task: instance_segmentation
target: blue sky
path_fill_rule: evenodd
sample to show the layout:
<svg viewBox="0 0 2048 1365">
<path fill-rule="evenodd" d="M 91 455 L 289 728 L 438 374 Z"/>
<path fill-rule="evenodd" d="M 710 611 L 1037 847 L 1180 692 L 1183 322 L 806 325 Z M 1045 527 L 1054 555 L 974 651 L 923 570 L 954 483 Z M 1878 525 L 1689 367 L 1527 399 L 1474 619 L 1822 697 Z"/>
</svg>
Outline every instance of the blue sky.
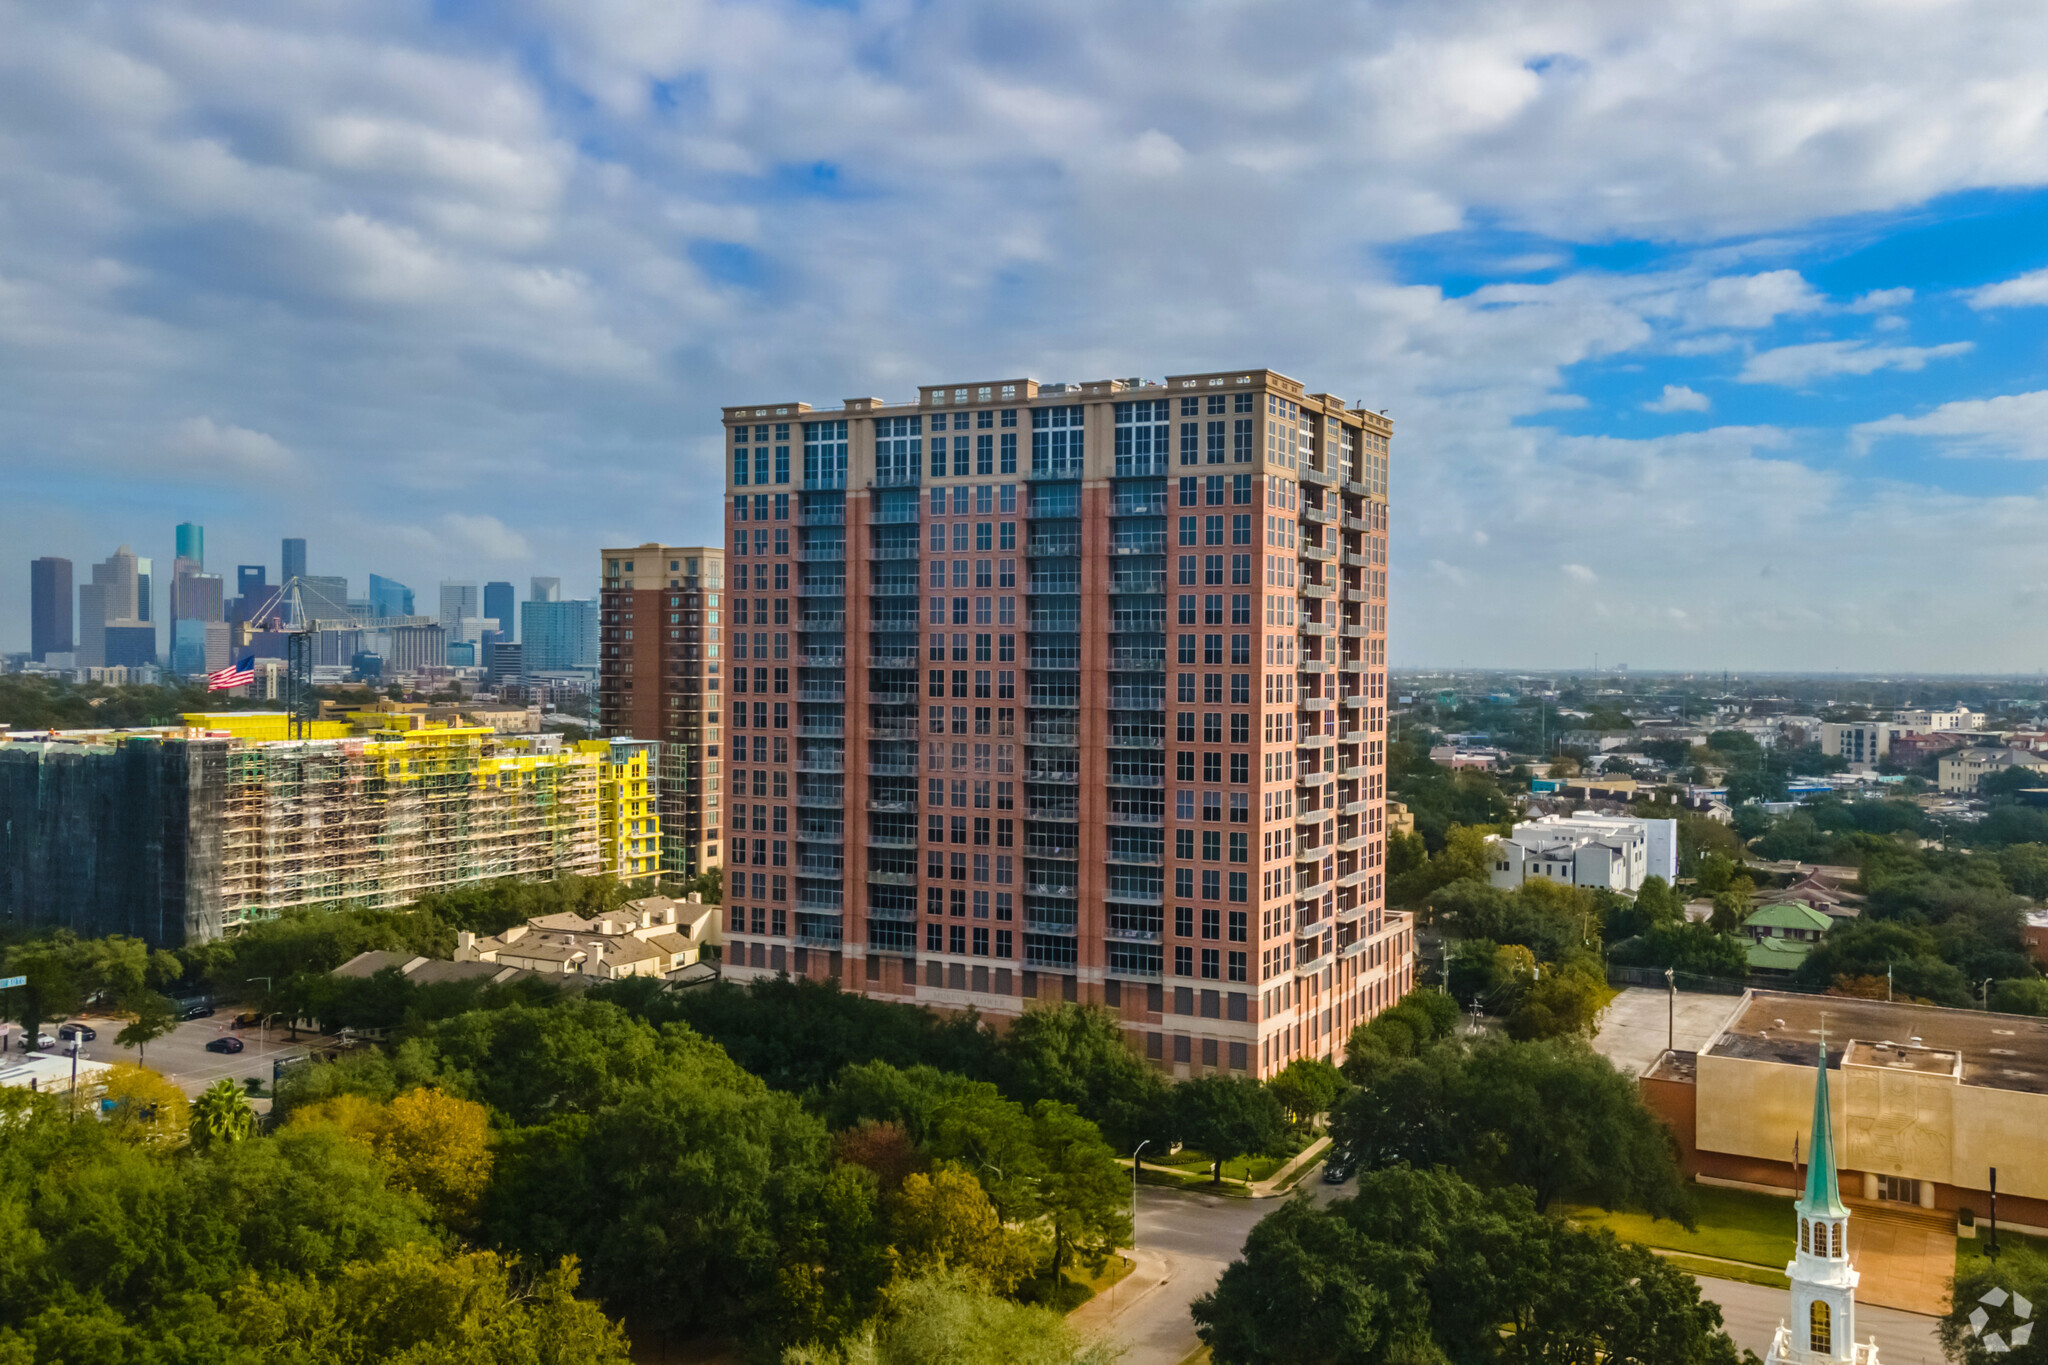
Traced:
<svg viewBox="0 0 2048 1365">
<path fill-rule="evenodd" d="M 917 383 L 1030 373 L 1047 382 L 1267 364 L 1396 418 L 1392 655 L 1396 664 L 1670 668 L 2036 672 L 2048 663 L 2048 142 L 2048 9 L 1962 0 L 1787 0 L 1731 6 L 1435 0 L 1431 3 L 720 3 L 716 0 L 164 1 L 0 8 L 0 535 L 17 563 L 0 598 L 0 650 L 26 647 L 26 559 L 55 552 L 86 566 L 123 542 L 167 560 L 176 521 L 206 523 L 212 567 L 276 558 L 278 536 L 305 534 L 316 572 L 394 575 L 430 597 L 437 581 L 555 574 L 588 591 L 599 545 L 715 535 L 719 404 L 910 394 Z"/>
</svg>

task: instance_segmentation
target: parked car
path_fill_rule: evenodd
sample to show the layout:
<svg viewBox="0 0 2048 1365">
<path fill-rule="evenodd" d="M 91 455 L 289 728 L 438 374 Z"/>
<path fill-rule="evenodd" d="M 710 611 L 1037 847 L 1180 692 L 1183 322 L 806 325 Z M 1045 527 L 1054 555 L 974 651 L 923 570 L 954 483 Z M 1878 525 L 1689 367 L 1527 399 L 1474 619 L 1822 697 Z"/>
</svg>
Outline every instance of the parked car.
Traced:
<svg viewBox="0 0 2048 1365">
<path fill-rule="evenodd" d="M 1337 1185 L 1347 1182 L 1354 1173 L 1355 1165 L 1350 1153 L 1334 1148 L 1325 1162 L 1322 1179 L 1325 1184 Z"/>
<path fill-rule="evenodd" d="M 217 1012 L 211 1005 L 203 1003 L 195 1003 L 184 1008 L 180 1015 L 181 1020 L 192 1020 L 202 1018 L 211 1017 Z"/>
<path fill-rule="evenodd" d="M 60 1041 L 67 1042 L 74 1040 L 85 1042 L 95 1041 L 97 1036 L 96 1030 L 88 1025 L 73 1023 L 66 1023 L 59 1028 L 58 1037 Z"/>
<path fill-rule="evenodd" d="M 261 1016 L 254 1012 L 243 1011 L 235 1015 L 231 1027 L 238 1030 L 260 1026 Z"/>
<path fill-rule="evenodd" d="M 229 1035 L 210 1040 L 205 1046 L 205 1051 L 230 1054 L 238 1054 L 244 1050 L 245 1045 L 242 1039 Z"/>
<path fill-rule="evenodd" d="M 57 1038 L 47 1033 L 39 1033 L 35 1042 L 35 1050 L 46 1051 L 55 1049 L 57 1045 Z"/>
</svg>

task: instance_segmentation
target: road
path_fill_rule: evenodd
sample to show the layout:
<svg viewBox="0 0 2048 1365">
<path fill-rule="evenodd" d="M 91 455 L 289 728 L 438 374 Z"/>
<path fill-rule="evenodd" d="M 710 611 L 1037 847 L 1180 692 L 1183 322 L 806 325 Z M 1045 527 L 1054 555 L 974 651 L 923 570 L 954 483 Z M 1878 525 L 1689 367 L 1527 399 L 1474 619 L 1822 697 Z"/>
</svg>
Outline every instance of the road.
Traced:
<svg viewBox="0 0 2048 1365">
<path fill-rule="evenodd" d="M 153 1041 L 140 1051 L 119 1046 L 113 1041 L 125 1024 L 124 1020 L 87 1017 L 77 1020 L 97 1030 L 97 1038 L 83 1046 L 80 1056 L 105 1063 L 142 1062 L 171 1080 L 190 1096 L 196 1096 L 223 1076 L 241 1081 L 254 1076 L 269 1085 L 273 1063 L 280 1058 L 307 1055 L 313 1044 L 333 1042 L 302 1032 L 299 1041 L 293 1044 L 289 1030 L 282 1028 L 232 1030 L 233 1009 L 224 1009 L 215 1016 L 182 1022 L 170 1033 Z M 245 1050 L 237 1055 L 207 1052 L 204 1045 L 231 1032 L 245 1040 Z"/>
<path fill-rule="evenodd" d="M 1280 1199 L 1244 1200 L 1143 1186 L 1137 1205 L 1137 1269 L 1118 1286 L 1114 1314 L 1089 1305 L 1075 1321 L 1089 1335 L 1100 1334 L 1126 1349 L 1120 1365 L 1178 1365 L 1200 1345 L 1189 1311 L 1194 1301 L 1213 1287 L 1228 1264 L 1237 1257 L 1253 1225 L 1280 1205 Z M 1721 1306 L 1726 1327 L 1737 1344 L 1765 1357 L 1777 1326 L 1790 1310 L 1787 1292 L 1728 1280 L 1700 1278 L 1701 1293 Z M 1886 1365 L 1944 1365 L 1932 1318 L 1868 1305 L 1858 1305 L 1856 1333 L 1861 1340 L 1876 1334 Z M 1320 1204 L 1355 1192 L 1355 1181 L 1336 1187 L 1322 1185 L 1318 1168 L 1301 1183 Z"/>
<path fill-rule="evenodd" d="M 1200 1345 L 1189 1311 L 1195 1299 L 1212 1289 L 1227 1265 L 1238 1255 L 1252 1226 L 1280 1205 L 1280 1198 L 1249 1200 L 1141 1186 L 1137 1214 L 1138 1267 L 1119 1287 L 1115 1315 L 1101 1314 L 1090 1325 L 1127 1350 L 1119 1365 L 1177 1365 Z M 1319 1164 L 1296 1188 L 1309 1188 L 1319 1203 L 1355 1191 L 1355 1182 L 1337 1188 L 1321 1184 Z"/>
<path fill-rule="evenodd" d="M 1760 1359 L 1767 1355 L 1776 1328 L 1791 1312 L 1787 1291 L 1747 1283 L 1699 1277 L 1702 1294 L 1721 1305 L 1725 1327 L 1738 1346 L 1755 1352 Z M 1936 1318 L 1859 1303 L 1856 1309 L 1855 1337 L 1859 1340 L 1877 1339 L 1880 1358 L 1887 1365 L 1946 1365 L 1936 1334 Z"/>
</svg>

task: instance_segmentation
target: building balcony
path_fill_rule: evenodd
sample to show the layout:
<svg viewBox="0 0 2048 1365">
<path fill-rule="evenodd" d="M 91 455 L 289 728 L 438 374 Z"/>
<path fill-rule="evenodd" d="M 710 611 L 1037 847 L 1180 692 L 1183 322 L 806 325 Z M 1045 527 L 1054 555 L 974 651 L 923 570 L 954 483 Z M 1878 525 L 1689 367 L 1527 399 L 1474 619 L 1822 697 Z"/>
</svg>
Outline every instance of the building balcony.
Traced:
<svg viewBox="0 0 2048 1365">
<path fill-rule="evenodd" d="M 1300 482 L 1322 486 L 1333 486 L 1337 481 L 1335 474 L 1329 470 L 1315 469 L 1307 465 L 1302 465 L 1295 473 Z"/>
<path fill-rule="evenodd" d="M 919 652 L 915 648 L 907 650 L 879 650 L 871 652 L 868 661 L 869 666 L 879 668 L 916 668 L 921 662 Z"/>
<path fill-rule="evenodd" d="M 821 581 L 813 580 L 800 582 L 798 590 L 799 596 L 809 598 L 828 598 L 843 597 L 845 589 L 845 579 L 840 578 Z"/>
<path fill-rule="evenodd" d="M 906 759 L 871 759 L 867 767 L 869 776 L 916 776 L 919 771 L 918 761 L 914 758 Z"/>
<path fill-rule="evenodd" d="M 795 556 L 799 563 L 843 563 L 846 558 L 844 542 L 836 542 L 828 545 L 815 545 L 799 547 Z"/>
<path fill-rule="evenodd" d="M 896 814 L 915 813 L 918 807 L 918 802 L 914 797 L 892 798 L 869 797 L 865 803 L 866 809 L 872 813 Z"/>
<path fill-rule="evenodd" d="M 844 507 L 842 503 L 806 507 L 801 510 L 798 520 L 799 525 L 814 526 L 845 525 Z"/>
<path fill-rule="evenodd" d="M 876 562 L 891 562 L 917 559 L 920 554 L 920 546 L 916 544 L 888 544 L 871 547 L 869 558 Z"/>
<path fill-rule="evenodd" d="M 876 833 L 871 831 L 866 841 L 870 847 L 880 849 L 915 849 L 920 842 L 914 834 L 901 835 Z"/>
<path fill-rule="evenodd" d="M 820 809 L 843 810 L 844 802 L 843 792 L 817 792 L 805 791 L 800 788 L 796 798 L 796 804 L 801 807 Z"/>
<path fill-rule="evenodd" d="M 822 755 L 799 756 L 795 765 L 795 770 L 801 773 L 826 774 L 842 774 L 845 769 L 843 753 L 828 756 Z"/>
<path fill-rule="evenodd" d="M 917 879 L 915 872 L 887 871 L 871 869 L 867 872 L 868 884 L 877 885 L 908 887 L 915 886 Z"/>
<path fill-rule="evenodd" d="M 1147 929 L 1128 927 L 1111 927 L 1104 929 L 1105 938 L 1121 942 L 1160 944 L 1164 942 L 1163 925 L 1159 928 Z M 1111 974 L 1126 976 L 1143 974 L 1117 969 Z M 1150 975 L 1158 976 L 1158 972 Z"/>
<path fill-rule="evenodd" d="M 1327 599 L 1332 596 L 1333 589 L 1331 584 L 1304 581 L 1297 585 L 1297 593 L 1299 597 L 1317 599 Z"/>
<path fill-rule="evenodd" d="M 1108 786 L 1115 787 L 1149 789 L 1163 788 L 1165 781 L 1163 770 L 1157 771 L 1112 771 L 1107 775 L 1106 782 Z"/>
<path fill-rule="evenodd" d="M 1301 511 L 1301 521 L 1321 525 L 1331 525 L 1337 521 L 1338 515 L 1333 508 L 1304 505 Z"/>
</svg>

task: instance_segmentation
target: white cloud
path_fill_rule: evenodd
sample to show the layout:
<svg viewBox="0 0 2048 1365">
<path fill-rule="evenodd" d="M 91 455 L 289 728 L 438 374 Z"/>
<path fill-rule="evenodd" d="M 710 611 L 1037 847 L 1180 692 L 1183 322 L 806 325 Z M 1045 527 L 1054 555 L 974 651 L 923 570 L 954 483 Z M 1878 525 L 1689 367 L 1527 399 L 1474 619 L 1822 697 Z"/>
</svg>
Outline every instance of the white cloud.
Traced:
<svg viewBox="0 0 2048 1365">
<path fill-rule="evenodd" d="M 1583 585 L 1589 585 L 1599 580 L 1597 575 L 1590 567 L 1576 563 L 1567 563 L 1560 566 L 1562 573 L 1574 582 Z"/>
<path fill-rule="evenodd" d="M 1688 662 L 1923 663 L 1930 647 L 1981 663 L 2000 634 L 1938 610 L 1858 655 L 1933 565 L 1966 592 L 2032 566 L 2032 539 L 1977 541 L 1970 513 L 2030 511 L 1831 471 L 1840 432 L 1727 427 L 1640 443 L 1582 434 L 1601 419 L 1577 378 L 1603 366 L 1696 359 L 1652 405 L 1678 401 L 1789 321 L 1899 305 L 1898 289 L 1832 304 L 1807 279 L 1805 236 L 1844 214 L 1888 214 L 1957 190 L 2048 183 L 2048 144 L 2037 135 L 2048 76 L 2048 10 L 1870 5 L 1848 27 L 1824 0 L 1720 10 L 1463 0 L 1193 6 L 1138 65 L 1112 36 L 1153 17 L 1131 0 L 817 6 L 792 0 L 533 0 L 496 10 L 395 4 L 283 6 L 216 0 L 94 7 L 0 1 L 0 263 L 0 480 L 0 539 L 90 561 L 122 539 L 162 542 L 172 499 L 132 472 L 186 440 L 190 467 L 241 471 L 233 497 L 180 505 L 229 556 L 268 557 L 281 524 L 309 534 L 322 568 L 414 581 L 533 571 L 591 583 L 595 544 L 716 537 L 720 404 L 768 395 L 826 403 L 948 375 L 1032 373 L 1048 381 L 1265 362 L 1397 416 L 1396 545 L 1414 594 L 1395 603 L 1397 658 L 1495 652 L 1503 659 L 1590 656 L 1586 641 L 1502 609 L 1570 527 L 1626 524 L 1659 552 L 1599 582 L 1609 627 L 1664 640 L 1685 601 Z M 1950 348 L 1841 343 L 1764 350 L 1749 363 L 1776 381 L 1922 365 Z M 1469 235 L 1492 284 L 1454 299 L 1387 250 L 1432 233 Z M 1577 268 L 1574 244 L 1653 242 L 1646 267 Z M 319 499 L 249 471 L 319 471 Z M 18 597 L 0 597 L 0 649 L 22 634 Z M 1959 452 L 1991 438 L 1926 433 Z M 1773 578 L 1725 570 L 1769 557 Z M 212 429 L 165 434 L 193 412 Z"/>
<path fill-rule="evenodd" d="M 1648 411 L 1658 413 L 1673 413 L 1686 411 L 1703 413 L 1709 411 L 1712 405 L 1709 397 L 1692 389 L 1688 386 L 1667 384 L 1658 398 L 1646 402 L 1641 406 Z"/>
<path fill-rule="evenodd" d="M 195 416 L 178 423 L 164 449 L 180 472 L 222 478 L 269 478 L 292 471 L 297 459 L 284 444 L 264 432 L 217 422 L 208 416 Z"/>
<path fill-rule="evenodd" d="M 1968 299 L 1972 308 L 1982 310 L 2005 307 L 2048 305 L 2048 268 L 2023 274 L 2012 279 L 1979 288 L 1969 294 Z"/>
<path fill-rule="evenodd" d="M 2048 389 L 1977 400 L 1948 402 L 1919 417 L 1895 415 L 1855 426 L 1853 436 L 1863 448 L 1885 437 L 1921 437 L 1931 439 L 1946 454 L 1953 456 L 1996 456 L 2024 459 L 2048 459 Z"/>
<path fill-rule="evenodd" d="M 1762 351 L 1750 357 L 1737 377 L 1740 382 L 1799 387 L 1818 379 L 1838 375 L 1864 375 L 1885 369 L 1920 371 L 1929 360 L 1963 355 L 1974 349 L 1974 342 L 1954 342 L 1931 347 L 1881 346 L 1854 340 L 1837 340 L 1788 346 Z"/>
<path fill-rule="evenodd" d="M 1910 286 L 1870 291 L 1858 298 L 1849 305 L 1849 311 L 1857 313 L 1878 313 L 1902 307 L 1911 302 L 1916 294 Z"/>
</svg>

